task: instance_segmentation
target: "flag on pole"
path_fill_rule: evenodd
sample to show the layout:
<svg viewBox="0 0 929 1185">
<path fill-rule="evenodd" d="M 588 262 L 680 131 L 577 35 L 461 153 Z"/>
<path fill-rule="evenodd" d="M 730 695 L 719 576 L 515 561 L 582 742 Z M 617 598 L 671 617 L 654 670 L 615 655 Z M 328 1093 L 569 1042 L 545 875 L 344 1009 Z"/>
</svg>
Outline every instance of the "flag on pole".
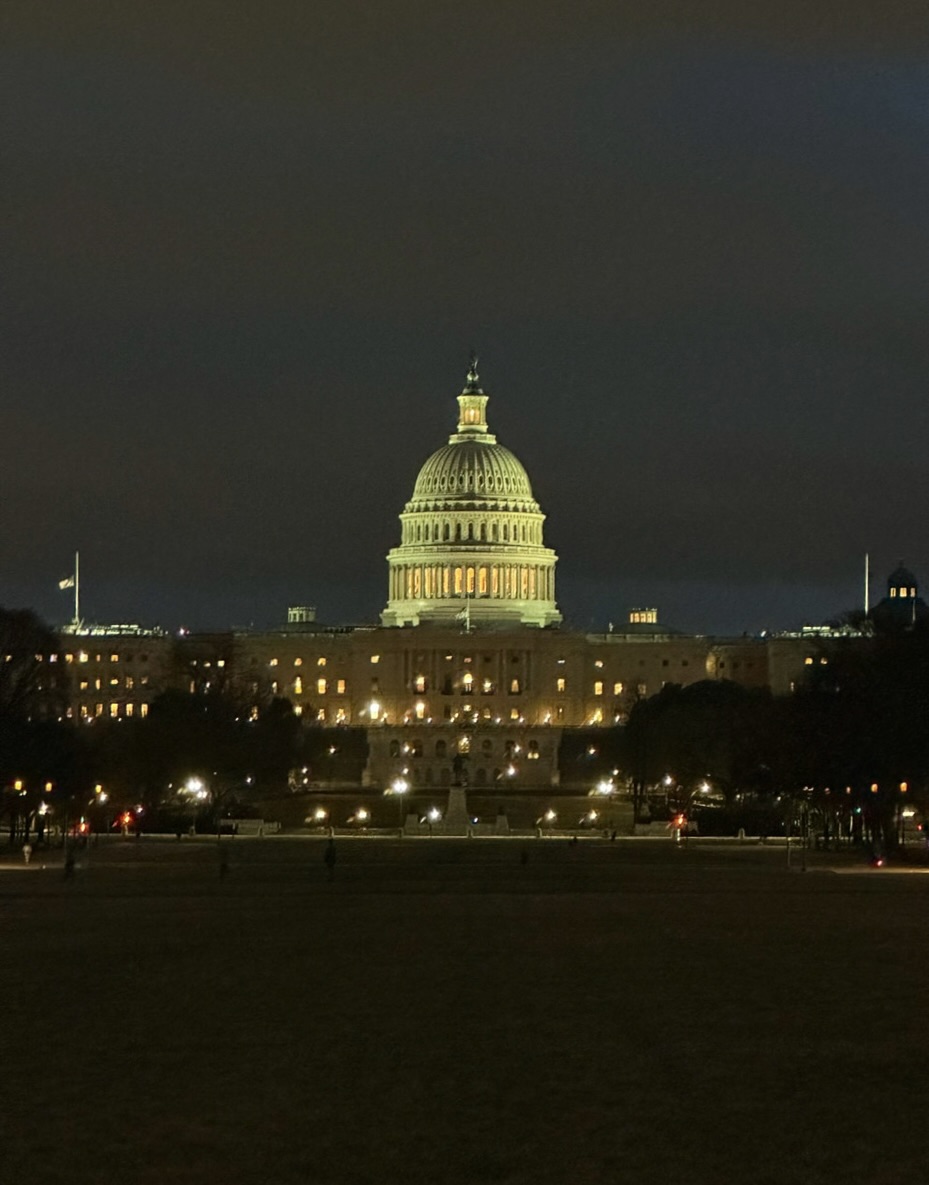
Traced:
<svg viewBox="0 0 929 1185">
<path fill-rule="evenodd" d="M 75 587 L 75 576 L 71 576 L 59 581 L 58 586 L 61 591 Z"/>
</svg>

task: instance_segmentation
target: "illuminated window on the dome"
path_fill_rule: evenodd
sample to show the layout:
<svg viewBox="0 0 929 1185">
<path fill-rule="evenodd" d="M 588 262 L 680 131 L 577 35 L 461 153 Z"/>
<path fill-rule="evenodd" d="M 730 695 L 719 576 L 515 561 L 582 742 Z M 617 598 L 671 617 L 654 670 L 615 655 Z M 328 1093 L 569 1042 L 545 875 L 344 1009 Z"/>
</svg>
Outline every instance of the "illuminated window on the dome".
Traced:
<svg viewBox="0 0 929 1185">
<path fill-rule="evenodd" d="M 380 659 L 380 654 L 371 655 L 370 661 L 373 665 L 379 663 Z"/>
<path fill-rule="evenodd" d="M 463 589 L 463 569 L 457 566 L 454 571 L 454 591 L 456 596 L 462 595 Z"/>
<path fill-rule="evenodd" d="M 296 657 L 293 662 L 294 667 L 298 667 L 302 666 L 303 661 L 301 657 Z"/>
<path fill-rule="evenodd" d="M 475 591 L 475 569 L 472 567 L 467 567 L 467 573 L 466 586 L 468 595 L 473 595 Z"/>
<path fill-rule="evenodd" d="M 317 694 L 326 694 L 327 690 L 327 681 L 324 677 L 317 680 Z"/>
<path fill-rule="evenodd" d="M 613 694 L 617 696 L 623 694 L 624 688 L 624 684 L 621 682 L 615 682 L 613 686 Z"/>
<path fill-rule="evenodd" d="M 564 693 L 566 689 L 566 681 L 564 677 L 560 677 L 556 679 L 556 691 L 560 693 Z"/>
<path fill-rule="evenodd" d="M 303 689 L 302 678 L 298 676 L 294 678 L 293 688 L 294 694 L 299 695 L 303 694 Z"/>
<path fill-rule="evenodd" d="M 418 693 L 424 693 L 426 690 L 426 677 L 423 675 L 417 675 L 414 681 L 414 690 Z"/>
<path fill-rule="evenodd" d="M 336 688 L 337 694 L 345 694 L 346 688 L 346 682 L 344 678 L 337 680 Z"/>
<path fill-rule="evenodd" d="M 594 696 L 603 696 L 603 681 L 594 681 Z"/>
<path fill-rule="evenodd" d="M 520 694 L 520 682 L 518 678 L 515 678 L 510 681 L 510 694 Z"/>
<path fill-rule="evenodd" d="M 326 666 L 327 660 L 325 657 L 319 657 L 317 660 L 317 666 L 322 667 Z"/>
<path fill-rule="evenodd" d="M 488 574 L 486 566 L 479 569 L 478 580 L 478 593 L 482 596 L 486 596 L 488 591 Z"/>
</svg>

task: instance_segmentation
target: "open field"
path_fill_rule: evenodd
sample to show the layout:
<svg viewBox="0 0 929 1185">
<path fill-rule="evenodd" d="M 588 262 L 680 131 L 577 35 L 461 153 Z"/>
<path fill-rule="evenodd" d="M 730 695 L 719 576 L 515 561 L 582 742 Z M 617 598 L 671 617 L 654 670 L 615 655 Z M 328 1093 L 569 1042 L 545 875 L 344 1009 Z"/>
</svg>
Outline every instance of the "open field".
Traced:
<svg viewBox="0 0 929 1185">
<path fill-rule="evenodd" d="M 929 965 L 929 875 L 868 870 L 859 862 L 817 853 L 807 874 L 785 869 L 785 848 L 639 841 L 338 840 L 334 882 L 328 883 L 320 839 L 225 840 L 229 874 L 222 878 L 216 841 L 111 840 L 89 851 L 73 882 L 64 882 L 58 853 L 0 867 L 3 1134 L 0 1178 L 10 1181 L 166 1185 L 409 1182 L 592 1182 L 913 1183 L 925 1180 L 925 998 Z"/>
</svg>

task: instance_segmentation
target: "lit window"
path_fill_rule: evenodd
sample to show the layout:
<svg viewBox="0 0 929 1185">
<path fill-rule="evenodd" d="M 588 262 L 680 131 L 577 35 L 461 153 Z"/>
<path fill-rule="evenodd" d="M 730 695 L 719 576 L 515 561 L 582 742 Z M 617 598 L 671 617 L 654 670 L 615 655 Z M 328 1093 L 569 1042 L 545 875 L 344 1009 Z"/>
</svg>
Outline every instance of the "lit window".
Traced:
<svg viewBox="0 0 929 1185">
<path fill-rule="evenodd" d="M 624 684 L 621 682 L 614 682 L 613 687 L 613 694 L 617 696 L 623 694 L 624 688 Z"/>
<path fill-rule="evenodd" d="M 94 680 L 94 684 L 95 690 L 99 691 L 102 687 L 102 679 L 98 678 Z"/>
<path fill-rule="evenodd" d="M 494 690 L 494 686 L 492 680 L 488 678 L 485 678 L 482 683 L 482 690 L 483 694 L 492 694 Z"/>
<path fill-rule="evenodd" d="M 109 683 L 111 687 L 116 687 L 119 685 L 119 681 L 118 677 L 110 677 Z"/>
<path fill-rule="evenodd" d="M 377 664 L 380 660 L 380 655 L 378 654 L 371 655 L 370 660 L 372 664 Z"/>
<path fill-rule="evenodd" d="M 344 678 L 337 680 L 336 688 L 337 694 L 345 694 L 346 688 L 346 682 Z"/>
<path fill-rule="evenodd" d="M 78 661 L 81 663 L 87 663 L 89 658 L 88 653 L 83 651 L 78 653 Z"/>
<path fill-rule="evenodd" d="M 637 685 L 637 694 L 641 697 L 645 697 L 647 694 L 647 684 L 643 682 Z"/>
<path fill-rule="evenodd" d="M 95 716 L 99 717 L 103 715 L 104 705 L 101 703 L 95 703 Z"/>
<path fill-rule="evenodd" d="M 119 663 L 119 653 L 111 653 L 110 658 L 110 663 Z"/>
<path fill-rule="evenodd" d="M 277 695 L 279 691 L 279 682 L 275 680 L 271 682 L 271 691 L 273 695 Z M 209 685 L 207 683 L 207 688 Z"/>
<path fill-rule="evenodd" d="M 128 702 L 125 706 L 125 715 L 128 717 L 132 717 L 134 714 L 134 702 Z"/>
<path fill-rule="evenodd" d="M 892 598 L 895 598 L 897 594 L 897 590 L 895 586 L 890 589 L 890 594 Z"/>
<path fill-rule="evenodd" d="M 566 681 L 564 677 L 559 677 L 556 681 L 556 691 L 560 693 L 564 693 L 566 688 Z"/>
<path fill-rule="evenodd" d="M 74 657 L 73 653 L 65 653 L 65 659 L 66 663 L 73 663 Z"/>
<path fill-rule="evenodd" d="M 126 690 L 134 690 L 134 676 L 126 676 L 125 683 Z"/>
<path fill-rule="evenodd" d="M 296 657 L 293 662 L 294 667 L 298 667 L 302 666 L 303 661 L 301 657 Z"/>
<path fill-rule="evenodd" d="M 303 689 L 302 678 L 298 676 L 294 679 L 293 688 L 295 695 L 300 695 L 303 693 Z"/>
<path fill-rule="evenodd" d="M 415 677 L 414 686 L 414 690 L 418 693 L 424 693 L 426 689 L 426 679 L 424 675 L 419 675 Z"/>
<path fill-rule="evenodd" d="M 277 658 L 274 658 L 270 659 L 269 664 L 272 667 L 276 667 L 278 664 L 278 660 Z"/>
<path fill-rule="evenodd" d="M 225 660 L 218 660 L 217 663 L 217 667 L 220 668 L 224 668 L 225 664 Z"/>
<path fill-rule="evenodd" d="M 317 667 L 325 667 L 327 663 L 327 659 L 324 657 L 319 657 L 317 660 Z"/>
<path fill-rule="evenodd" d="M 603 661 L 599 659 L 594 662 L 595 667 L 599 669 L 603 667 Z"/>
<path fill-rule="evenodd" d="M 422 701 L 418 701 L 415 705 L 415 715 L 417 720 L 423 720 L 425 717 L 425 705 Z"/>
<path fill-rule="evenodd" d="M 148 714 L 149 708 L 149 704 L 144 702 L 140 704 L 140 714 L 144 719 Z"/>
<path fill-rule="evenodd" d="M 319 708 L 316 715 L 317 721 L 324 723 L 326 719 L 326 713 L 325 708 Z"/>
<path fill-rule="evenodd" d="M 88 705 L 84 704 L 80 704 L 80 718 L 87 718 L 89 713 L 88 709 Z"/>
<path fill-rule="evenodd" d="M 89 685 L 87 680 L 82 680 L 79 685 L 81 691 L 87 691 Z"/>
<path fill-rule="evenodd" d="M 512 708 L 510 711 L 510 718 L 513 720 L 519 720 L 519 708 Z"/>
<path fill-rule="evenodd" d="M 50 662 L 54 663 L 58 661 L 58 655 L 56 654 L 51 654 L 49 657 L 49 662 Z"/>
<path fill-rule="evenodd" d="M 807 665 L 813 665 L 813 659 L 811 656 L 807 656 L 804 661 L 806 666 Z"/>
<path fill-rule="evenodd" d="M 327 680 L 324 678 L 319 678 L 317 681 L 317 694 L 326 694 L 327 690 Z"/>
<path fill-rule="evenodd" d="M 594 686 L 594 696 L 603 696 L 603 681 L 595 681 Z"/>
<path fill-rule="evenodd" d="M 520 683 L 519 679 L 512 679 L 510 682 L 510 694 L 520 694 Z"/>
<path fill-rule="evenodd" d="M 469 672 L 463 676 L 463 694 L 471 694 L 473 689 L 473 675 Z"/>
<path fill-rule="evenodd" d="M 295 716 L 301 716 L 303 712 L 303 706 L 298 704 L 294 706 L 293 711 Z"/>
</svg>

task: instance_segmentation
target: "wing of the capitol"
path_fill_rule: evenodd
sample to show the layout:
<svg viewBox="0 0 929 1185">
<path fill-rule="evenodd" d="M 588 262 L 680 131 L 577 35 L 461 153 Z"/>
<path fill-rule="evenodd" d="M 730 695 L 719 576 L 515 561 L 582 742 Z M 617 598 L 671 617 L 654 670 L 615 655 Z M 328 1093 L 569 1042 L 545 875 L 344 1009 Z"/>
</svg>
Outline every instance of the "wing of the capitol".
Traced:
<svg viewBox="0 0 929 1185">
<path fill-rule="evenodd" d="M 849 630 L 810 627 L 794 633 L 727 639 L 685 635 L 662 625 L 654 608 L 639 608 L 601 634 L 565 629 L 555 596 L 556 554 L 544 544 L 544 516 L 523 465 L 488 429 L 486 395 L 474 360 L 459 396 L 456 430 L 423 464 L 400 516 L 400 542 L 388 553 L 388 599 L 378 626 L 335 627 L 319 624 L 311 607 L 293 606 L 279 631 L 173 635 L 136 627 L 71 625 L 62 631 L 60 660 L 70 677 L 47 682 L 47 713 L 89 720 L 146 717 L 153 699 L 168 687 L 195 693 L 229 687 L 257 718 L 274 696 L 287 698 L 308 728 L 331 730 L 333 761 L 295 775 L 293 788 L 332 792 L 354 786 L 374 796 L 400 785 L 413 796 L 445 803 L 456 789 L 467 789 L 469 810 L 483 818 L 507 815 L 525 823 L 554 795 L 566 798 L 573 819 L 591 791 L 591 765 L 583 759 L 598 747 L 597 737 L 626 719 L 633 703 L 666 685 L 725 679 L 787 695 L 809 665 L 827 660 L 831 649 L 847 640 Z M 901 567 L 889 578 L 886 612 L 922 616 L 926 611 L 912 574 Z"/>
</svg>

